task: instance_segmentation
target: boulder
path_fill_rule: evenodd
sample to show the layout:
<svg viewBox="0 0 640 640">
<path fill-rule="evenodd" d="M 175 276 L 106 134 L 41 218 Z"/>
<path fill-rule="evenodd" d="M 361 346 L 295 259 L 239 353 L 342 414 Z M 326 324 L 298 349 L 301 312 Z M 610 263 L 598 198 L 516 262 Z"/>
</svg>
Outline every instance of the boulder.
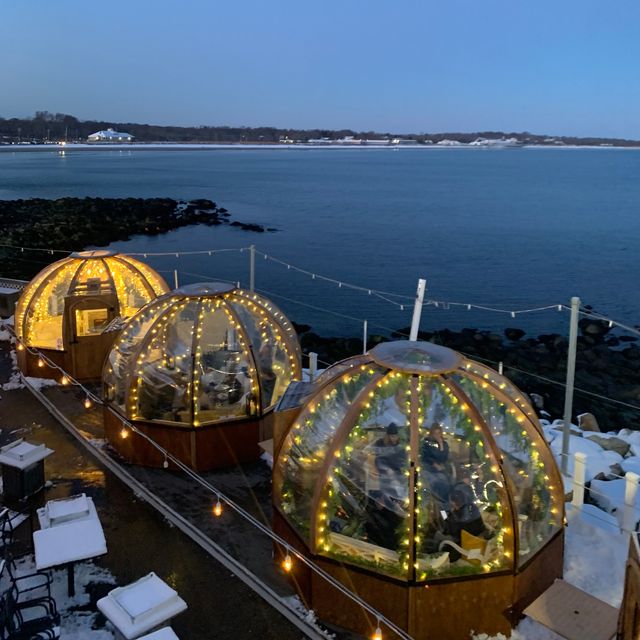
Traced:
<svg viewBox="0 0 640 640">
<path fill-rule="evenodd" d="M 602 320 L 589 318 L 584 318 L 579 321 L 579 327 L 583 335 L 596 338 L 600 338 L 608 333 L 611 329 L 608 322 Z"/>
<path fill-rule="evenodd" d="M 516 341 L 523 337 L 526 332 L 521 329 L 517 328 L 507 328 L 503 331 L 507 339 L 512 341 Z"/>
<path fill-rule="evenodd" d="M 529 395 L 531 402 L 536 410 L 543 410 L 544 408 L 544 397 L 536 393 L 530 393 Z"/>
<path fill-rule="evenodd" d="M 589 413 L 584 413 L 577 416 L 578 420 L 578 425 L 583 431 L 600 432 L 600 429 L 597 420 L 593 414 Z"/>
<path fill-rule="evenodd" d="M 606 437 L 595 435 L 585 435 L 586 438 L 598 444 L 603 450 L 615 452 L 624 458 L 631 448 L 630 444 L 619 438 L 615 437 Z"/>
<path fill-rule="evenodd" d="M 621 463 L 615 463 L 610 466 L 611 475 L 614 476 L 623 476 L 625 475 L 625 471 L 621 465 Z"/>
</svg>

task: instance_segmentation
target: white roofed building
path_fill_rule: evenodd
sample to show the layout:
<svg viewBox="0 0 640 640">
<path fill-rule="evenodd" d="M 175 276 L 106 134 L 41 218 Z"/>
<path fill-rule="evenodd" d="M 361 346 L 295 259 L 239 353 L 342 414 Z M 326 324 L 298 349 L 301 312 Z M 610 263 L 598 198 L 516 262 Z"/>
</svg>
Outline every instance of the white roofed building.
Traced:
<svg viewBox="0 0 640 640">
<path fill-rule="evenodd" d="M 134 136 L 128 133 L 115 131 L 114 129 L 110 128 L 106 130 L 99 131 L 88 136 L 88 142 L 129 142 L 133 141 Z"/>
</svg>

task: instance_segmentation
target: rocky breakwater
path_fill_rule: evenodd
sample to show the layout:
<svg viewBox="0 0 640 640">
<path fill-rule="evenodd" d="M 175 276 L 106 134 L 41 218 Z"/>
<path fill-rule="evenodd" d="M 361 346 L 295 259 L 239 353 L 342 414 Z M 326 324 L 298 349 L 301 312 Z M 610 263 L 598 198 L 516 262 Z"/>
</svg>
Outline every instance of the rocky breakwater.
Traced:
<svg viewBox="0 0 640 640">
<path fill-rule="evenodd" d="M 497 362 L 503 362 L 505 375 L 536 400 L 538 410 L 547 412 L 541 415 L 563 416 L 564 407 L 564 384 L 566 376 L 568 341 L 566 337 L 558 334 L 546 334 L 531 338 L 521 328 L 506 328 L 502 334 L 484 330 L 469 328 L 460 331 L 442 330 L 431 332 L 420 332 L 419 338 L 441 344 L 484 362 L 497 369 Z M 579 389 L 624 403 L 640 407 L 640 350 L 635 336 L 620 334 L 609 327 L 608 323 L 587 317 L 581 320 L 577 348 L 576 375 L 575 386 Z M 640 430 L 640 410 L 576 391 L 573 404 L 574 416 L 584 413 L 593 413 L 603 431 L 625 428 Z M 325 338 L 313 333 L 308 325 L 297 325 L 304 353 L 316 352 L 322 362 L 333 362 L 362 351 L 362 340 L 358 338 Z M 390 338 L 385 336 L 369 336 L 368 347 Z M 392 335 L 393 339 L 406 339 L 410 328 L 405 328 Z"/>
<path fill-rule="evenodd" d="M 81 250 L 88 246 L 104 246 L 115 241 L 127 240 L 135 234 L 156 235 L 184 226 L 202 224 L 209 226 L 228 225 L 255 232 L 271 231 L 259 225 L 231 220 L 230 212 L 208 199 L 181 201 L 168 198 L 70 198 L 48 199 L 0 200 L 0 229 L 3 238 L 0 250 L 2 276 L 29 279 L 46 264 L 61 257 L 44 252 L 23 252 L 10 247 L 23 247 L 48 249 L 52 248 L 73 251 Z"/>
</svg>

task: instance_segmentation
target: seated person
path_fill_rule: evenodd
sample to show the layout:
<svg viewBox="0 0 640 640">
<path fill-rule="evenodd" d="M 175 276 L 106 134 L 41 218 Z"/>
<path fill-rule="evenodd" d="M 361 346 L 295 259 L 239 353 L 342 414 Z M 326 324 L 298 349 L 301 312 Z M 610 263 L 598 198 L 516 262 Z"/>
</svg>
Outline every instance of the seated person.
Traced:
<svg viewBox="0 0 640 640">
<path fill-rule="evenodd" d="M 449 456 L 449 446 L 443 435 L 443 427 L 435 422 L 428 434 L 421 443 L 420 455 L 422 464 L 429 470 L 445 471 Z"/>
<path fill-rule="evenodd" d="M 458 490 L 464 494 L 468 503 L 474 503 L 477 498 L 473 484 L 471 474 L 471 470 L 465 466 L 460 466 L 458 469 L 456 474 L 457 482 L 453 485 L 452 492 Z"/>
<path fill-rule="evenodd" d="M 376 470 L 380 475 L 393 475 L 400 474 L 405 465 L 406 455 L 399 443 L 398 426 L 392 422 L 387 427 L 383 436 L 373 443 L 372 452 L 375 457 L 374 461 Z"/>
<path fill-rule="evenodd" d="M 474 502 L 468 502 L 468 493 L 460 489 L 455 489 L 451 491 L 450 502 L 450 509 L 448 516 L 444 522 L 443 533 L 446 539 L 450 539 L 457 544 L 461 545 L 461 533 L 463 530 L 472 535 L 478 537 L 486 537 L 488 533 L 478 509 Z M 461 556 L 458 552 L 450 548 L 446 548 L 450 553 L 450 557 L 453 562 Z"/>
</svg>

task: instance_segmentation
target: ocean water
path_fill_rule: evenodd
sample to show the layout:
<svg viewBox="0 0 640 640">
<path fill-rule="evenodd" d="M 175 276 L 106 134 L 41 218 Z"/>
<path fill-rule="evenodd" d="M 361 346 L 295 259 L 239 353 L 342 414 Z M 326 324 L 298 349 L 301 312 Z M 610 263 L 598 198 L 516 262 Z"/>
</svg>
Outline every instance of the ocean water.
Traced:
<svg viewBox="0 0 640 640">
<path fill-rule="evenodd" d="M 262 258 L 256 260 L 256 287 L 269 295 L 295 320 L 309 323 L 321 333 L 361 335 L 363 318 L 368 320 L 370 333 L 409 326 L 417 279 L 427 279 L 427 298 L 514 309 L 565 303 L 576 295 L 602 313 L 627 324 L 637 325 L 640 314 L 640 150 L 527 148 L 510 150 L 402 149 L 315 149 L 154 151 L 10 152 L 0 152 L 0 199 L 67 196 L 209 198 L 228 209 L 234 219 L 275 228 L 277 232 L 258 234 L 227 227 L 188 227 L 154 238 L 137 237 L 112 246 L 125 251 L 187 251 L 255 245 L 258 251 L 317 274 L 407 298 L 391 298 L 405 309 L 375 296 L 326 283 Z M 518 316 L 440 306 L 423 309 L 422 329 L 471 326 L 501 330 L 509 326 L 522 326 L 530 333 L 567 331 L 568 313 L 549 311 Z M 248 252 L 208 256 L 148 257 L 147 261 L 171 280 L 176 268 L 181 283 L 218 279 L 248 282 Z"/>
</svg>

